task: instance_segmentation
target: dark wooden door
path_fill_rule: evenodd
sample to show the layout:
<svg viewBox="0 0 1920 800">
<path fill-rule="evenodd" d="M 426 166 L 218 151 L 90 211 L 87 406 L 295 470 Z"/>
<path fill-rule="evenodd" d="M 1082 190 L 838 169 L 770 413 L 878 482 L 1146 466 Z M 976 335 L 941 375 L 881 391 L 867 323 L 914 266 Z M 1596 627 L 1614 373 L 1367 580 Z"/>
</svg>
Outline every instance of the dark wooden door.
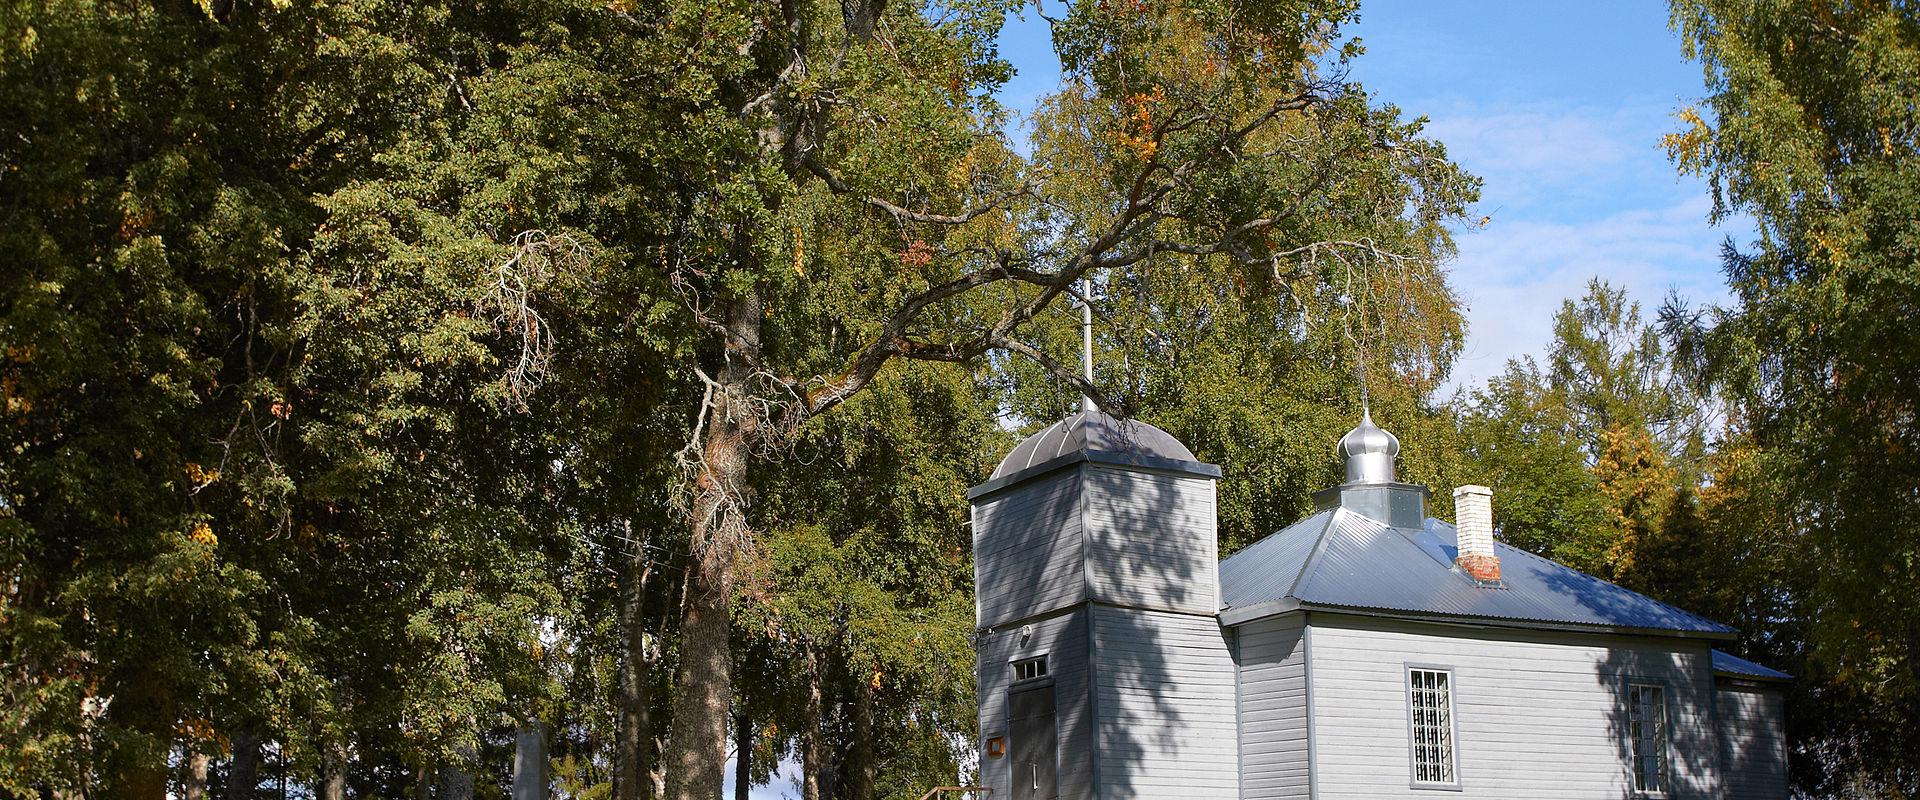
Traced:
<svg viewBox="0 0 1920 800">
<path fill-rule="evenodd" d="M 1057 795 L 1057 734 L 1053 685 L 1011 690 L 1009 697 L 1009 761 L 1012 772 L 1011 788 L 1013 800 L 1054 800 Z"/>
</svg>

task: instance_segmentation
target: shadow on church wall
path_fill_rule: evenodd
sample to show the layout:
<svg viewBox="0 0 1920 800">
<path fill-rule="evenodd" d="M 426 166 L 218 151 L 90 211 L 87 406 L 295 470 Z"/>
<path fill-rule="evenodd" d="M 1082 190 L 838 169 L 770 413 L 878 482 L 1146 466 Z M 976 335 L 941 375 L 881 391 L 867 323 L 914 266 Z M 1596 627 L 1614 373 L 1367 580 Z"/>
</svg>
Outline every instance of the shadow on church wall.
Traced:
<svg viewBox="0 0 1920 800">
<path fill-rule="evenodd" d="M 1705 644 L 1684 644 L 1679 641 L 1642 640 L 1634 645 L 1608 648 L 1599 668 L 1599 681 L 1609 696 L 1609 732 L 1621 767 L 1622 799 L 1631 800 L 1648 796 L 1637 789 L 1634 767 L 1635 717 L 1634 686 L 1654 686 L 1662 689 L 1667 740 L 1665 748 L 1666 796 L 1676 798 L 1723 798 L 1719 738 L 1715 723 L 1714 694 Z M 1694 648 L 1675 652 L 1675 646 Z"/>
<path fill-rule="evenodd" d="M 1234 669 L 1222 632 L 1212 613 L 1217 610 L 1214 494 L 1209 489 L 1196 497 L 1193 487 L 1204 487 L 1204 479 L 1107 472 L 1091 480 L 1087 528 L 1103 545 L 1089 549 L 1097 599 L 1116 604 L 1096 608 L 1094 624 L 1096 726 L 1100 761 L 1097 792 L 1100 797 L 1234 797 L 1238 778 Z M 1181 609 L 1185 614 L 1149 609 Z"/>
</svg>

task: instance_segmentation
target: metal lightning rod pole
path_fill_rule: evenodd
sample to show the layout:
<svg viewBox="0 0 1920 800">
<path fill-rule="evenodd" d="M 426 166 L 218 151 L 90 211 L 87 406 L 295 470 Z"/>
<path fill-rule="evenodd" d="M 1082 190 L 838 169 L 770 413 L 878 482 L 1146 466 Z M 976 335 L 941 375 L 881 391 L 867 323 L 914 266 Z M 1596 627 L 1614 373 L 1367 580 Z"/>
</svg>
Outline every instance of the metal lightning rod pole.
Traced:
<svg viewBox="0 0 1920 800">
<path fill-rule="evenodd" d="M 1083 339 L 1082 358 L 1083 376 L 1090 384 L 1093 379 L 1093 317 L 1091 308 L 1092 292 L 1090 279 L 1083 278 L 1081 282 L 1082 306 L 1082 327 Z M 1096 405 L 1088 394 L 1083 393 L 1082 402 L 1082 412 L 1089 415 L 1096 411 Z"/>
</svg>

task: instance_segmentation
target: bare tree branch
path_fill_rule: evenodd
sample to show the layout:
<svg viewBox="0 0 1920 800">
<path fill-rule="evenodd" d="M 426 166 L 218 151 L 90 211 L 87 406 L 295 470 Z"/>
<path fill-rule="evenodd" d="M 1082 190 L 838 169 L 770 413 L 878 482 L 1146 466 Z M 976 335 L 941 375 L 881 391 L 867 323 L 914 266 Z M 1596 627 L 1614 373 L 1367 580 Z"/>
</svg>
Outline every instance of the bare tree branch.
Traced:
<svg viewBox="0 0 1920 800">
<path fill-rule="evenodd" d="M 476 309 L 483 313 L 492 311 L 495 328 L 513 337 L 517 343 L 517 353 L 502 379 L 511 401 L 524 408 L 526 399 L 544 376 L 554 348 L 553 333 L 535 307 L 535 288 L 550 279 L 559 271 L 582 268 L 591 255 L 585 244 L 570 234 L 551 235 L 536 229 L 521 232 L 513 238 L 511 256 L 495 267 L 492 282 Z"/>
</svg>

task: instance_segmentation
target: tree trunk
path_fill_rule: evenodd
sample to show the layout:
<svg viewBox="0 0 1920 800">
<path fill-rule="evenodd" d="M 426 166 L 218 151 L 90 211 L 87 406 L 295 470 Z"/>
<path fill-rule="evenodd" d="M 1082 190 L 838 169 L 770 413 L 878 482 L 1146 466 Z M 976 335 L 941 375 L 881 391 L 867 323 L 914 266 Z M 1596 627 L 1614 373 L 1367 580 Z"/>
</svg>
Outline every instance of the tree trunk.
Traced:
<svg viewBox="0 0 1920 800">
<path fill-rule="evenodd" d="M 878 676 L 869 670 L 857 670 L 853 676 L 853 734 L 849 756 L 849 800 L 874 800 L 876 786 L 876 767 L 873 743 L 874 729 L 874 681 Z"/>
<path fill-rule="evenodd" d="M 346 800 L 346 785 L 350 759 L 345 745 L 340 743 L 330 743 L 323 746 L 327 749 L 321 758 L 319 800 Z"/>
<path fill-rule="evenodd" d="M 475 784 L 472 774 L 454 767 L 441 767 L 440 775 L 439 800 L 474 800 Z"/>
<path fill-rule="evenodd" d="M 645 619 L 647 593 L 650 575 L 643 548 L 629 544 L 633 549 L 624 582 L 621 610 L 625 655 L 620 676 L 619 712 L 614 753 L 614 800 L 644 800 L 652 795 L 651 763 L 652 739 L 649 687 L 651 676 L 651 655 L 647 646 Z"/>
<path fill-rule="evenodd" d="M 184 800 L 207 800 L 210 760 L 210 756 L 201 752 L 193 752 L 188 755 L 186 774 L 183 781 Z"/>
<path fill-rule="evenodd" d="M 415 767 L 415 779 L 413 795 L 413 800 L 432 800 L 432 779 L 433 771 L 426 767 Z"/>
<path fill-rule="evenodd" d="M 668 800 L 712 800 L 723 791 L 731 691 L 730 605 L 734 559 L 749 537 L 744 515 L 747 459 L 761 431 L 752 397 L 754 366 L 762 352 L 761 338 L 765 307 L 757 286 L 739 290 L 721 290 L 712 311 L 725 330 L 718 340 L 724 361 L 705 407 L 701 459 L 692 480 L 690 549 L 692 553 L 679 637 L 681 643 L 666 764 Z M 813 178 L 802 157 L 819 138 L 827 116 L 818 104 L 791 104 L 783 86 L 790 76 L 806 76 L 810 39 L 808 5 L 800 0 L 779 0 L 785 62 L 762 73 L 773 84 L 774 112 L 760 131 L 761 156 L 776 158 L 797 185 Z M 852 39 L 870 39 L 886 0 L 843 0 L 841 8 Z M 730 254 L 740 264 L 752 264 L 760 257 L 743 228 Z M 767 210 L 778 211 L 780 203 L 776 197 Z"/>
<path fill-rule="evenodd" d="M 812 646 L 808 645 L 805 651 L 807 677 L 806 712 L 807 727 L 802 744 L 803 800 L 822 800 L 820 775 L 825 768 L 823 754 L 823 718 L 825 710 L 820 667 L 818 655 Z"/>
<path fill-rule="evenodd" d="M 735 783 L 734 800 L 749 800 L 752 784 L 752 761 L 755 737 L 753 724 L 743 705 L 735 715 Z"/>
<path fill-rule="evenodd" d="M 170 774 L 168 764 L 176 718 L 170 688 L 151 666 L 135 666 L 116 684 L 107 712 L 108 720 L 117 727 L 139 734 L 141 738 L 124 741 L 112 750 L 107 762 L 108 787 L 104 795 L 127 800 L 166 800 Z"/>
<path fill-rule="evenodd" d="M 232 756 L 229 764 L 225 794 L 226 800 L 255 800 L 259 779 L 259 766 L 261 742 L 258 736 L 251 732 L 239 732 L 231 737 Z"/>
<path fill-rule="evenodd" d="M 458 764 L 443 766 L 440 771 L 440 783 L 439 800 L 475 800 L 475 778 L 467 768 L 478 760 L 475 746 L 471 742 L 456 746 L 454 754 Z"/>
<path fill-rule="evenodd" d="M 668 762 L 668 796 L 674 800 L 711 800 L 722 795 L 731 686 L 729 634 L 730 600 L 725 571 L 713 570 L 721 574 L 695 574 L 690 586 L 681 631 L 681 648 Z"/>
<path fill-rule="evenodd" d="M 545 800 L 547 796 L 547 757 L 544 725 L 537 719 L 521 725 L 516 732 L 511 796 L 513 800 Z"/>
<path fill-rule="evenodd" d="M 700 461 L 692 483 L 690 560 L 668 758 L 668 797 L 672 800 L 713 800 L 723 794 L 731 696 L 730 606 L 735 558 L 747 535 L 744 513 L 747 462 L 757 427 L 756 409 L 750 401 L 752 365 L 734 353 L 742 351 L 758 356 L 763 308 L 757 292 L 751 289 L 722 302 L 728 341 L 725 361 L 707 409 Z"/>
</svg>

